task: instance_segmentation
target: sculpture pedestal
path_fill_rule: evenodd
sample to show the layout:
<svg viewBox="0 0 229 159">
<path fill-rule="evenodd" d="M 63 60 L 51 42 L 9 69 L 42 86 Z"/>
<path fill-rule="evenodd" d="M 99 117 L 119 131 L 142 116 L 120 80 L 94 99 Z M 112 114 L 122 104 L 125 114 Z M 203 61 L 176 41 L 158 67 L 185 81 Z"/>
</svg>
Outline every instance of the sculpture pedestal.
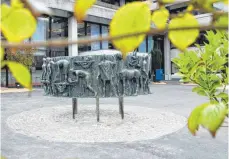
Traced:
<svg viewBox="0 0 229 159">
<path fill-rule="evenodd" d="M 73 115 L 73 119 L 75 119 L 75 114 L 79 113 L 78 112 L 78 103 L 77 98 L 72 98 L 72 107 L 73 111 L 72 109 Z M 124 119 L 124 110 L 123 105 L 124 107 L 123 102 L 123 97 L 119 97 L 119 112 L 121 116 L 122 119 Z M 99 105 L 99 98 L 96 98 L 96 110 L 97 122 L 101 121 L 100 120 L 100 116 Z"/>
</svg>

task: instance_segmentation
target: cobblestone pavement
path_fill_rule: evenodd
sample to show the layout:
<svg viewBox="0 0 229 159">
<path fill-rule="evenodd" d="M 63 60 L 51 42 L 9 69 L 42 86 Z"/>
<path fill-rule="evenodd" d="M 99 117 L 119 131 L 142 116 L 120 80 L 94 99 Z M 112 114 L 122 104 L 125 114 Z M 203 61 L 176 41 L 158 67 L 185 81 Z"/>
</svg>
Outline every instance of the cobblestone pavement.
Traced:
<svg viewBox="0 0 229 159">
<path fill-rule="evenodd" d="M 163 136 L 157 139 L 145 140 L 130 142 L 106 143 L 92 143 L 60 142 L 53 142 L 16 133 L 5 124 L 8 117 L 22 112 L 45 107 L 52 107 L 58 105 L 71 105 L 71 99 L 63 98 L 45 97 L 42 90 L 37 89 L 33 92 L 31 97 L 28 97 L 28 92 L 20 93 L 11 93 L 1 94 L 1 147 L 2 155 L 10 159 L 92 159 L 143 159 L 228 159 L 228 127 L 221 127 L 215 139 L 212 139 L 209 133 L 201 129 L 197 136 L 192 136 L 188 131 L 186 126 L 178 131 L 168 135 Z M 124 103 L 127 105 L 132 105 L 144 108 L 153 108 L 162 111 L 171 112 L 183 116 L 187 118 L 192 109 L 196 106 L 207 101 L 204 97 L 197 96 L 196 94 L 191 92 L 192 86 L 172 85 L 168 84 L 166 85 L 152 85 L 151 88 L 152 94 L 146 96 L 130 97 L 124 99 Z M 101 99 L 101 104 L 118 104 L 118 99 Z M 80 99 L 78 103 L 87 104 L 95 104 L 95 99 Z"/>
</svg>

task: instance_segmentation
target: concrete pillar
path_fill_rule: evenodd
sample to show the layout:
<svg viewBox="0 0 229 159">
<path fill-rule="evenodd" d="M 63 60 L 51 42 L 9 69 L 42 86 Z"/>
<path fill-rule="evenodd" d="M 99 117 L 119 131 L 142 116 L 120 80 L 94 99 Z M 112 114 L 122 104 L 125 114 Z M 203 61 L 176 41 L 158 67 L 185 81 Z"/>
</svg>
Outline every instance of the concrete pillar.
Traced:
<svg viewBox="0 0 229 159">
<path fill-rule="evenodd" d="M 78 38 L 77 22 L 74 17 L 70 17 L 68 20 L 68 36 L 69 40 L 77 40 Z M 69 56 L 77 56 L 78 54 L 78 45 L 76 44 L 74 45 L 69 45 L 68 48 L 69 52 Z"/>
<path fill-rule="evenodd" d="M 168 34 L 165 34 L 164 39 L 164 66 L 165 80 L 171 80 L 171 59 L 170 46 L 170 42 L 168 38 Z"/>
</svg>

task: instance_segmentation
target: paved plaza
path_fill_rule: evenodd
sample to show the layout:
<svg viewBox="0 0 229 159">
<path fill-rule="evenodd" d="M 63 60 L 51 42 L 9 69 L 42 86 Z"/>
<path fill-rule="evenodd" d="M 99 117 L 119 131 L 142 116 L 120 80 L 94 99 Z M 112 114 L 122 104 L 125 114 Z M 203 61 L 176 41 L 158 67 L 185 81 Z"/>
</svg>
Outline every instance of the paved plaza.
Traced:
<svg viewBox="0 0 229 159">
<path fill-rule="evenodd" d="M 207 131 L 201 128 L 197 135 L 193 137 L 187 128 L 187 119 L 191 111 L 194 107 L 207 101 L 206 98 L 197 95 L 191 91 L 194 86 L 180 85 L 170 83 L 166 85 L 150 85 L 152 94 L 144 96 L 130 97 L 124 98 L 124 103 L 125 117 L 122 121 L 118 109 L 118 99 L 114 98 L 106 99 L 100 99 L 101 108 L 100 123 L 96 123 L 95 104 L 95 99 L 79 99 L 79 112 L 73 121 L 71 114 L 71 104 L 72 100 L 69 98 L 60 98 L 43 96 L 43 89 L 35 89 L 32 93 L 31 97 L 28 97 L 28 92 L 1 93 L 1 141 L 2 155 L 9 159 L 228 159 L 228 132 L 227 121 L 222 126 L 214 140 Z"/>
</svg>

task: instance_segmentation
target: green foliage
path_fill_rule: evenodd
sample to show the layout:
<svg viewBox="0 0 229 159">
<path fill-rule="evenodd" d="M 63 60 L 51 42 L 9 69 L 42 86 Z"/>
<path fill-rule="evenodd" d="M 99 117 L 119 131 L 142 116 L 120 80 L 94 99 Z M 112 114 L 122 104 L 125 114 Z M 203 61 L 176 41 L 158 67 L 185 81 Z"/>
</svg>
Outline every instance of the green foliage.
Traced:
<svg viewBox="0 0 229 159">
<path fill-rule="evenodd" d="M 187 82 L 191 82 L 196 84 L 199 86 L 194 87 L 192 91 L 197 93 L 199 95 L 208 97 L 211 103 L 207 107 L 205 104 L 198 107 L 191 113 L 189 120 L 189 127 L 190 131 L 194 134 L 198 124 L 202 125 L 210 131 L 213 136 L 215 136 L 215 133 L 221 124 L 225 117 L 227 113 L 228 107 L 228 95 L 225 91 L 225 89 L 228 84 L 228 67 L 227 63 L 228 59 L 228 36 L 226 32 L 222 32 L 218 31 L 214 32 L 209 30 L 205 36 L 208 40 L 208 41 L 203 48 L 197 45 L 199 51 L 188 51 L 179 54 L 179 57 L 173 59 L 173 61 L 176 65 L 179 70 L 179 74 L 182 76 L 182 80 Z M 218 90 L 220 87 L 224 89 L 220 93 Z M 198 120 L 196 116 L 200 115 L 198 114 L 202 114 Z"/>
<path fill-rule="evenodd" d="M 14 51 L 8 50 L 7 50 L 6 54 L 7 52 L 7 60 L 14 61 L 20 63 L 24 65 L 28 68 L 31 68 L 34 62 L 34 57 L 33 52 L 34 54 L 34 49 L 28 48 L 30 49 L 20 49 L 16 50 L 15 54 Z"/>
<path fill-rule="evenodd" d="M 26 88 L 28 88 L 30 91 L 32 88 L 31 76 L 30 73 L 29 68 L 32 66 L 34 58 L 33 59 L 33 54 L 34 50 L 32 49 L 19 49 L 15 54 L 13 50 L 12 53 L 9 49 L 6 53 L 7 53 L 7 61 L 2 58 L 1 59 L 1 66 L 2 68 L 6 64 L 9 68 L 12 74 L 19 83 Z M 1 56 L 5 55 L 4 54 L 3 50 L 1 50 Z"/>
</svg>

